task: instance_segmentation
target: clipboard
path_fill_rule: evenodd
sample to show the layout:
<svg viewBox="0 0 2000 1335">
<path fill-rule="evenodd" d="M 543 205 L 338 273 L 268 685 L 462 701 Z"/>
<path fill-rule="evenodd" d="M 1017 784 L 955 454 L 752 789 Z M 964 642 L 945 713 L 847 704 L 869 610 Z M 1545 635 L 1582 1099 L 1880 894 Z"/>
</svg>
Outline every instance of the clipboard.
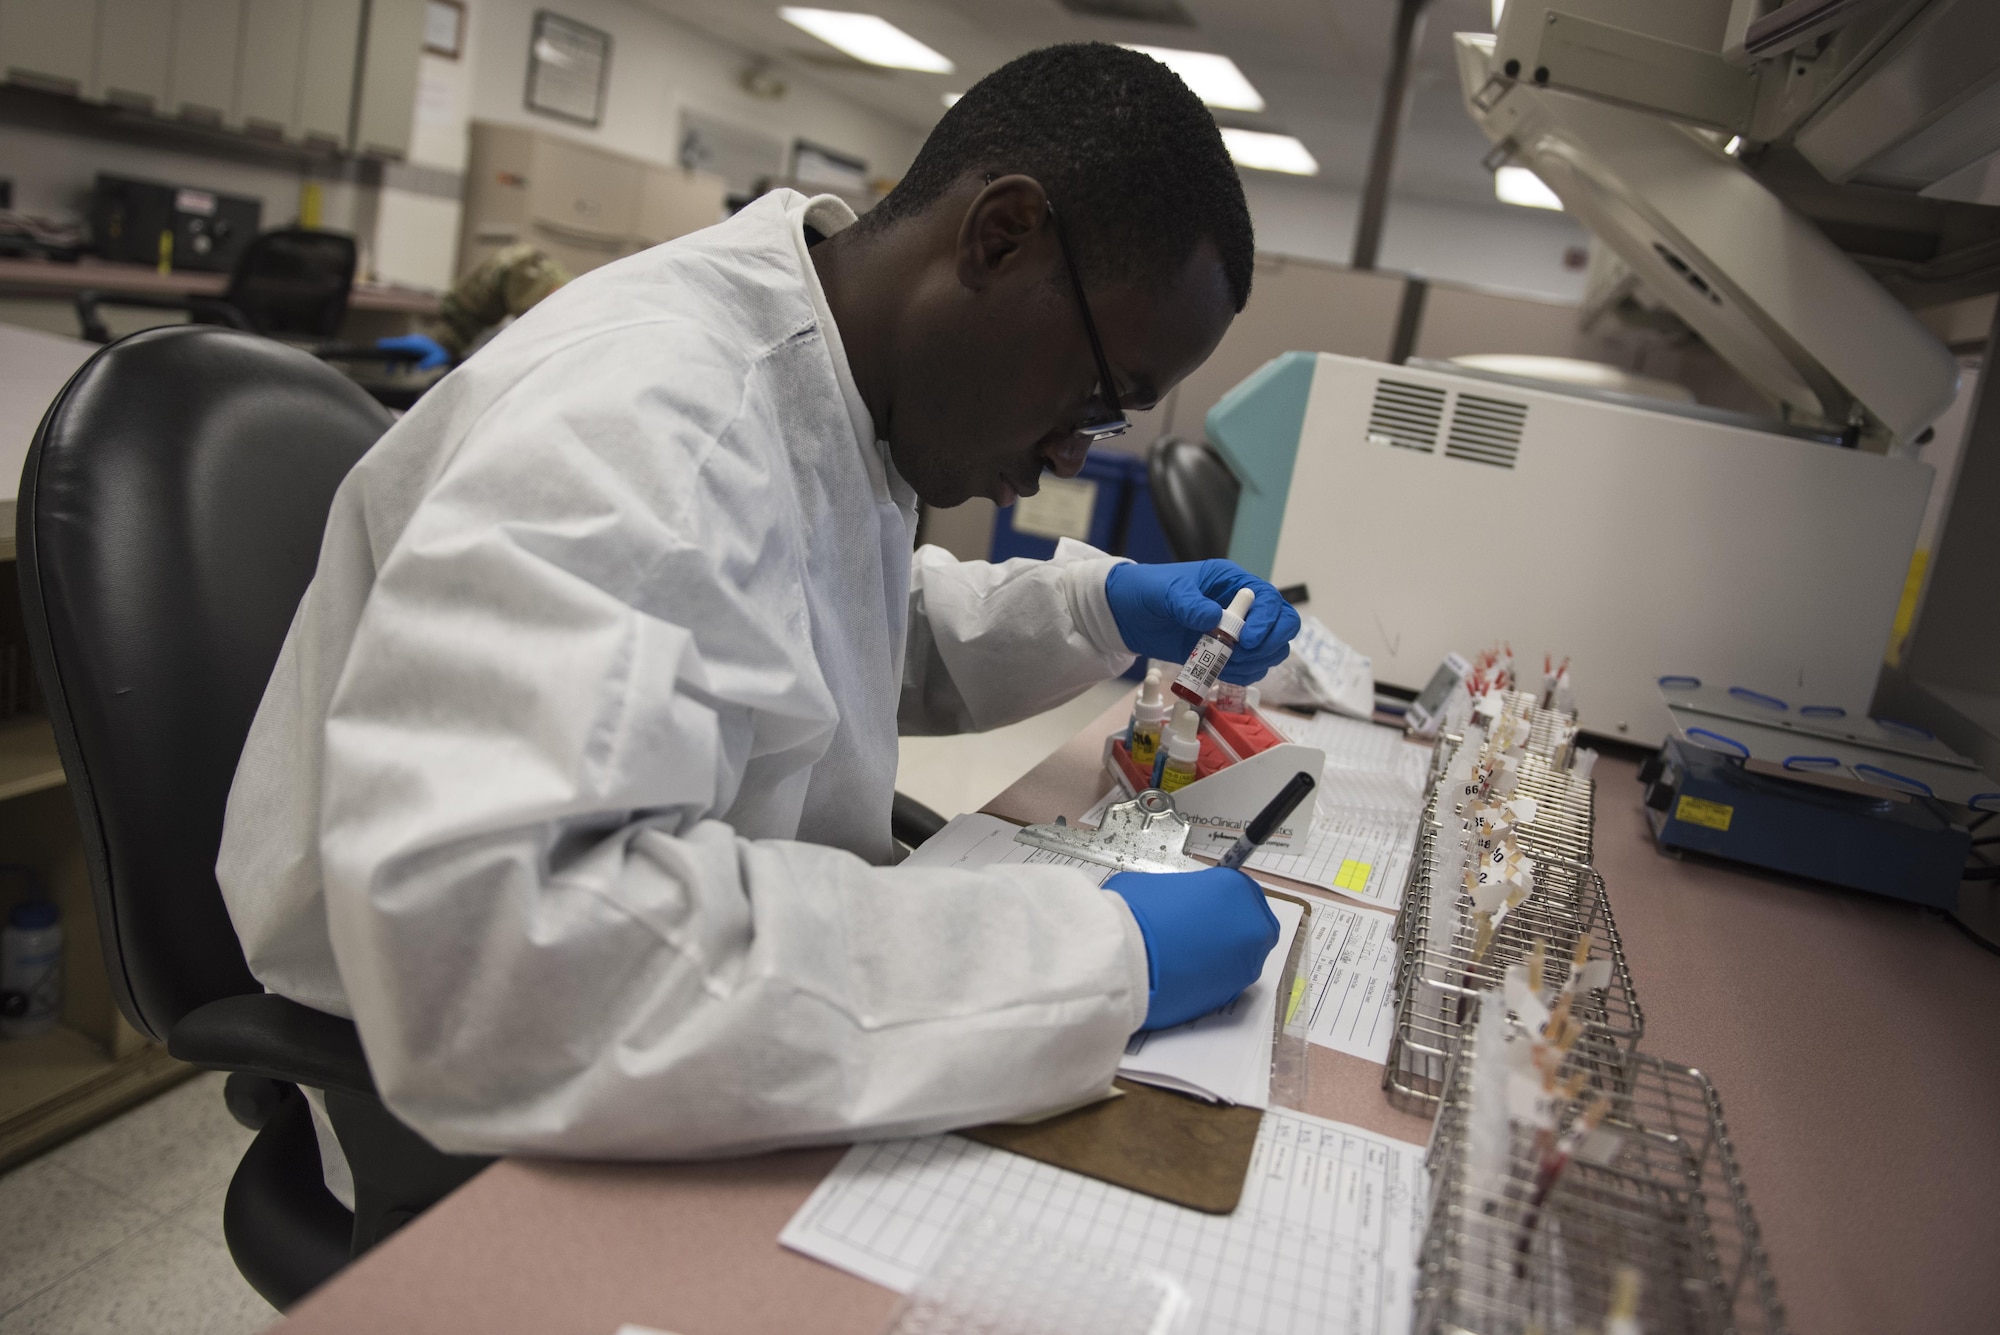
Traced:
<svg viewBox="0 0 2000 1335">
<path fill-rule="evenodd" d="M 958 1131 L 965 1138 L 1211 1215 L 1232 1213 L 1240 1201 L 1263 1114 L 1261 1109 L 1205 1102 L 1194 1097 L 1120 1078 L 1113 1082 L 1124 1094 L 1033 1124 L 992 1124 Z M 1279 981 L 1279 1000 L 1274 1013 L 1275 1044 L 1281 1044 L 1298 983 L 1297 972 L 1311 925 L 1312 901 L 1265 887 L 1267 897 L 1299 905 L 1305 910 Z"/>
</svg>

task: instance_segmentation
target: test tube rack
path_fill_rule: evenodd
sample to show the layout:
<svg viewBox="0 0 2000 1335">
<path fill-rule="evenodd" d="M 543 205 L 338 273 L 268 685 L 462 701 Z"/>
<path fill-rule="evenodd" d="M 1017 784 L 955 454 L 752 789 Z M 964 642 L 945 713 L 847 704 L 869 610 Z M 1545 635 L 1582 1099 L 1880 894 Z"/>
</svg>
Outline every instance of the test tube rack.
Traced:
<svg viewBox="0 0 2000 1335">
<path fill-rule="evenodd" d="M 1531 720 L 1531 740 L 1513 793 L 1536 799 L 1537 819 L 1517 827 L 1518 838 L 1536 862 L 1535 891 L 1500 923 L 1485 953 L 1474 960 L 1475 933 L 1467 899 L 1454 877 L 1440 868 L 1438 845 L 1443 822 L 1462 819 L 1443 777 L 1463 737 L 1441 739 L 1433 765 L 1433 779 L 1396 929 L 1400 950 L 1396 983 L 1396 1020 L 1384 1073 L 1384 1087 L 1392 1101 L 1412 1111 L 1425 1112 L 1438 1105 L 1452 1058 L 1477 1015 L 1482 993 L 1502 987 L 1508 966 L 1529 957 L 1538 938 L 1554 960 L 1568 961 L 1579 939 L 1589 939 L 1592 958 L 1611 961 L 1611 978 L 1606 988 L 1581 994 L 1572 1012 L 1591 1038 L 1630 1049 L 1643 1034 L 1644 1021 L 1601 877 L 1590 864 L 1595 785 L 1555 763 L 1575 733 L 1568 717 L 1535 707 L 1532 695 L 1510 693 L 1503 710 Z M 1451 895 L 1450 929 L 1433 941 L 1432 898 Z"/>
<path fill-rule="evenodd" d="M 1602 1326 L 1620 1266 L 1632 1266 L 1640 1276 L 1638 1324 L 1649 1335 L 1784 1335 L 1785 1317 L 1713 1085 L 1700 1070 L 1585 1039 L 1566 1057 L 1565 1072 L 1582 1068 L 1589 1088 L 1611 1099 L 1602 1126 L 1618 1134 L 1618 1151 L 1605 1163 L 1571 1159 L 1536 1203 L 1537 1162 L 1532 1132 L 1511 1121 L 1504 1173 L 1481 1180 L 1470 1164 L 1468 1126 L 1477 1071 L 1468 1053 L 1452 1065 L 1428 1156 L 1433 1196 L 1422 1248 L 1413 1329 L 1419 1335 L 1470 1332 L 1474 1335 L 1561 1335 Z M 1557 1126 L 1566 1131 L 1585 1104 L 1561 1100 Z"/>
</svg>

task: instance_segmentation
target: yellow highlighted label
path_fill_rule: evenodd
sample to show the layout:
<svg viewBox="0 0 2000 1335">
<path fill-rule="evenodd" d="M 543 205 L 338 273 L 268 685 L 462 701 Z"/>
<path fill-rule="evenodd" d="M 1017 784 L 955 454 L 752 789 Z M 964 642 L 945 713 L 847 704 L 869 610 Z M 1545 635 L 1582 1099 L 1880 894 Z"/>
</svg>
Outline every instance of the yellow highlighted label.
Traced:
<svg viewBox="0 0 2000 1335">
<path fill-rule="evenodd" d="M 1286 1012 L 1284 1023 L 1288 1025 L 1292 1023 L 1298 1009 L 1307 991 L 1307 980 L 1302 977 L 1295 976 Z"/>
<path fill-rule="evenodd" d="M 1337 888 L 1359 893 L 1366 890 L 1369 876 L 1372 870 L 1372 864 L 1349 859 L 1344 861 L 1335 878 L 1335 884 Z"/>
<path fill-rule="evenodd" d="M 1678 800 L 1675 815 L 1678 820 L 1725 832 L 1730 828 L 1733 811 L 1732 806 L 1683 795 Z"/>
</svg>

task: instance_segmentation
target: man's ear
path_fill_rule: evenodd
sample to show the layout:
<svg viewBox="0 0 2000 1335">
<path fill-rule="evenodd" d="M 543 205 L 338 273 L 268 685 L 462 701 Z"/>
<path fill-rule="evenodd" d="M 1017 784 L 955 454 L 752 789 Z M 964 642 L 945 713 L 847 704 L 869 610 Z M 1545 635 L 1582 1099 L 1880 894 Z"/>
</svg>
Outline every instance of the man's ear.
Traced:
<svg viewBox="0 0 2000 1335">
<path fill-rule="evenodd" d="M 958 278 L 966 288 L 981 292 L 1003 273 L 1023 262 L 1025 252 L 1047 216 L 1048 198 L 1041 184 L 1029 176 L 1017 174 L 991 180 L 975 197 L 963 217 L 956 244 Z"/>
</svg>

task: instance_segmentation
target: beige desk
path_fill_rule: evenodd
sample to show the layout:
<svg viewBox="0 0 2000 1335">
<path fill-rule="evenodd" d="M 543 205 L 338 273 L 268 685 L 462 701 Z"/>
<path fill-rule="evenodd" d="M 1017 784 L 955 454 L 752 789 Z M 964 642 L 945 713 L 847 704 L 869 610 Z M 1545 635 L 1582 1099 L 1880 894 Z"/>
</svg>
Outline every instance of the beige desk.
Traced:
<svg viewBox="0 0 2000 1335">
<path fill-rule="evenodd" d="M 1779 879 L 1665 859 L 1647 841 L 1631 764 L 1607 760 L 1599 766 L 1598 852 L 1648 1020 L 1647 1047 L 1715 1076 L 1795 1332 L 1991 1331 L 2000 1317 L 2000 962 L 1915 910 Z M 505 1162 L 489 1170 L 299 1306 L 287 1332 L 458 1332 L 608 1335 L 627 1320 L 689 1335 L 867 1335 L 887 1321 L 893 1295 L 777 1247 L 777 1232 L 839 1154 L 825 1149 L 715 1165 L 619 1166 Z M 1098 742 L 1123 716 L 1114 709 L 992 804 L 994 813 L 1026 821 L 1080 813 L 1106 786 L 1097 773 Z M 1379 1090 L 1379 1067 L 1313 1047 L 1308 1110 L 1419 1141 L 1427 1124 L 1389 1109 Z"/>
</svg>

